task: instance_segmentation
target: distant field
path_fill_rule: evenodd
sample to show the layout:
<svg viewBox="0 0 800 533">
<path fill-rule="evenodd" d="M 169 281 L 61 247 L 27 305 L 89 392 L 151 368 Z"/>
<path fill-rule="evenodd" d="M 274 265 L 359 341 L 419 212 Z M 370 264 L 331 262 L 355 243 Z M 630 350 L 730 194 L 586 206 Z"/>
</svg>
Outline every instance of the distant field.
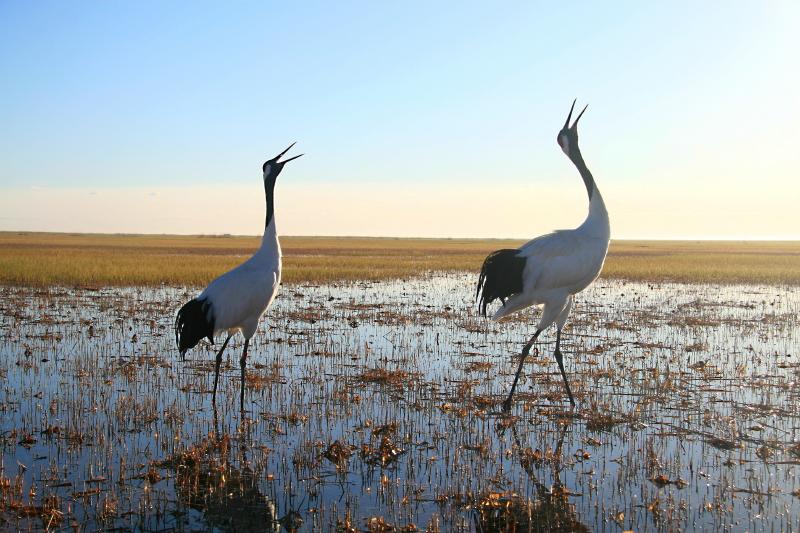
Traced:
<svg viewBox="0 0 800 533">
<path fill-rule="evenodd" d="M 0 284 L 35 286 L 61 285 L 72 286 L 135 285 L 203 285 L 219 274 L 243 261 L 258 247 L 261 238 L 233 236 L 174 236 L 34 233 L 0 232 Z M 417 239 L 338 237 L 283 237 L 281 241 L 284 254 L 284 282 L 325 282 L 364 279 L 382 279 L 414 276 L 430 271 L 478 271 L 485 254 L 497 248 L 519 246 L 524 241 L 481 239 Z M 649 281 L 670 281 L 724 283 L 761 283 L 800 284 L 800 242 L 656 241 L 613 241 L 602 276 L 609 278 Z"/>
</svg>

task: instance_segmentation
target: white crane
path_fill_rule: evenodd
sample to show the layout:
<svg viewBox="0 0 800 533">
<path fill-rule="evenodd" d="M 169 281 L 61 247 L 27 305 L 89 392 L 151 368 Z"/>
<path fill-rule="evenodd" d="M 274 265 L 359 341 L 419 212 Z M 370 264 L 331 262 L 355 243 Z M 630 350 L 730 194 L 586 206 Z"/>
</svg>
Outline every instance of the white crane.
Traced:
<svg viewBox="0 0 800 533">
<path fill-rule="evenodd" d="M 591 174 L 584 161 L 578 145 L 577 123 L 586 109 L 584 108 L 570 127 L 569 123 L 575 105 L 574 101 L 564 126 L 557 136 L 557 143 L 577 168 L 584 182 L 589 198 L 589 213 L 581 226 L 570 230 L 560 230 L 535 238 L 517 249 L 504 249 L 493 252 L 484 260 L 477 286 L 477 293 L 480 297 L 481 312 L 485 317 L 487 306 L 497 298 L 503 304 L 492 317 L 495 321 L 532 305 L 543 306 L 542 314 L 535 332 L 523 349 L 519 365 L 508 396 L 503 405 L 504 412 L 510 410 L 512 399 L 525 359 L 541 332 L 555 322 L 557 327 L 556 345 L 554 355 L 559 367 L 571 405 L 575 404 L 564 369 L 560 347 L 561 333 L 573 305 L 575 295 L 590 285 L 601 272 L 608 249 L 610 234 L 609 217 L 603 200 Z"/>
<path fill-rule="evenodd" d="M 295 143 L 275 157 L 265 162 L 262 167 L 264 188 L 266 200 L 266 217 L 264 235 L 259 250 L 245 262 L 213 280 L 199 296 L 189 301 L 178 311 L 175 322 L 176 341 L 182 357 L 203 338 L 207 337 L 212 344 L 217 333 L 227 332 L 227 336 L 216 356 L 214 384 L 212 402 L 216 405 L 216 393 L 223 352 L 232 336 L 240 330 L 246 340 L 240 360 L 241 376 L 240 408 L 244 410 L 244 388 L 246 361 L 249 341 L 255 333 L 260 319 L 275 298 L 281 279 L 281 251 L 274 218 L 274 190 L 277 178 L 286 163 L 303 155 L 298 155 L 282 161 L 278 161 Z"/>
</svg>

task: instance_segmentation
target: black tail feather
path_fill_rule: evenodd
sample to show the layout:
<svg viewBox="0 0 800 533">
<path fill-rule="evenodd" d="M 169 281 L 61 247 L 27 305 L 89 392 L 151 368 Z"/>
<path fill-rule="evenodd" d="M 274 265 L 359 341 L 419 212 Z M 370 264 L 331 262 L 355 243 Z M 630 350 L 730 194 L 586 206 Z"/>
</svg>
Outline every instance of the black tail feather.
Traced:
<svg viewBox="0 0 800 533">
<path fill-rule="evenodd" d="M 496 299 L 500 299 L 503 305 L 510 296 L 522 292 L 523 288 L 522 278 L 526 259 L 518 255 L 519 249 L 502 249 L 492 253 L 485 259 L 480 273 L 476 291 L 476 299 L 479 298 L 479 306 L 482 316 L 487 316 L 487 306 Z"/>
<path fill-rule="evenodd" d="M 211 303 L 204 299 L 199 299 L 195 298 L 183 305 L 177 314 L 174 326 L 175 330 L 176 342 L 181 356 L 183 357 L 187 351 L 197 345 L 200 340 L 206 336 L 213 345 L 214 320 Z"/>
</svg>

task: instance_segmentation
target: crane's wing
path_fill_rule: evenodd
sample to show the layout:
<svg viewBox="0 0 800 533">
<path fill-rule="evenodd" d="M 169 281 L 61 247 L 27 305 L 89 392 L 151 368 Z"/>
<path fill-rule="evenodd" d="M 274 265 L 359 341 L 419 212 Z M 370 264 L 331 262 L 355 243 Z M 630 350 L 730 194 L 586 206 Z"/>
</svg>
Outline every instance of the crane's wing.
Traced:
<svg viewBox="0 0 800 533">
<path fill-rule="evenodd" d="M 585 279 L 596 275 L 596 258 L 600 247 L 607 246 L 597 239 L 574 230 L 558 230 L 552 233 L 533 239 L 520 248 L 520 255 L 526 258 L 526 267 L 524 278 L 525 292 L 562 288 L 578 287 Z"/>
<path fill-rule="evenodd" d="M 245 263 L 222 275 L 211 282 L 200 296 L 209 299 L 212 303 L 216 320 L 215 329 L 219 331 L 231 328 L 238 328 L 257 321 L 273 300 L 277 292 L 279 282 L 278 273 L 251 268 Z"/>
</svg>

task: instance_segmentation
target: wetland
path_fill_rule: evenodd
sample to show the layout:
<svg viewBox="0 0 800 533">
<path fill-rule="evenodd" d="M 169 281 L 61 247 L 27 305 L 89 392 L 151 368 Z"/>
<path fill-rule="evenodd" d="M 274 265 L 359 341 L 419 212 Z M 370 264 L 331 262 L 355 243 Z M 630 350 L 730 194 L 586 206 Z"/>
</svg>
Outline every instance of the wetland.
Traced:
<svg viewBox="0 0 800 533">
<path fill-rule="evenodd" d="M 601 279 L 580 295 L 561 343 L 577 406 L 570 410 L 553 354 L 555 331 L 545 332 L 527 361 L 510 416 L 499 412 L 521 349 L 536 324 L 532 311 L 497 324 L 478 317 L 474 302 L 474 275 L 452 272 L 399 279 L 285 284 L 259 328 L 249 351 L 244 414 L 238 408 L 238 357 L 244 341 L 235 336 L 223 361 L 217 409 L 211 407 L 214 347 L 203 343 L 181 361 L 171 328 L 175 310 L 197 290 L 185 287 L 0 287 L 0 530 L 279 531 L 649 531 L 712 530 L 787 531 L 800 529 L 800 353 L 797 334 L 800 291 L 796 285 L 689 284 Z"/>
</svg>

